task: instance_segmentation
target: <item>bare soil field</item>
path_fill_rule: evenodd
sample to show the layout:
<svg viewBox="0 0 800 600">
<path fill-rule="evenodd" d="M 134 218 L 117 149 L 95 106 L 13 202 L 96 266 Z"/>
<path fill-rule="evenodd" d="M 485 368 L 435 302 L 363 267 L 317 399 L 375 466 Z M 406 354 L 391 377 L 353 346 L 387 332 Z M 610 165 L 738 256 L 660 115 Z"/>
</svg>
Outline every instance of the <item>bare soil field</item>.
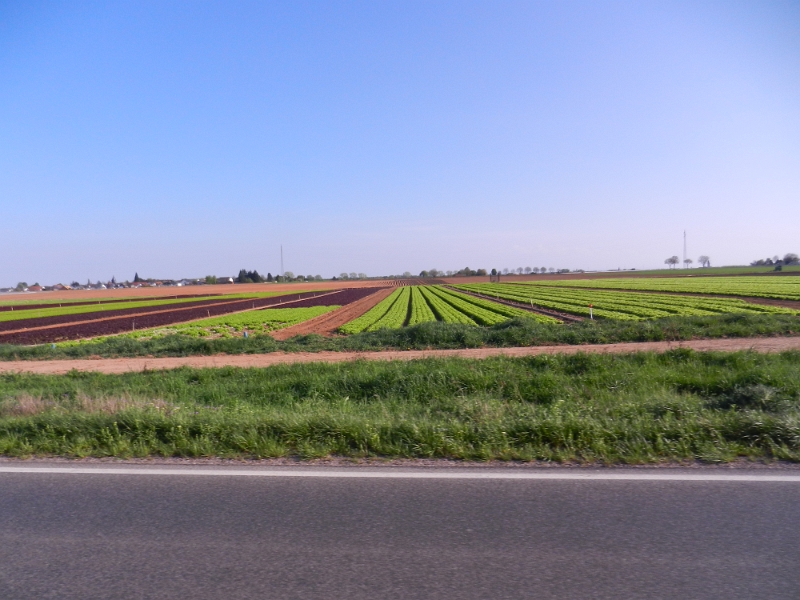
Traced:
<svg viewBox="0 0 800 600">
<path fill-rule="evenodd" d="M 800 337 L 783 337 L 779 338 L 751 338 L 608 344 L 568 346 L 547 346 L 503 348 L 361 352 L 278 353 L 255 355 L 229 355 L 152 358 L 95 359 L 31 361 L 14 361 L 0 362 L 0 374 L 10 373 L 64 374 L 74 370 L 82 372 L 94 372 L 111 374 L 172 369 L 183 367 L 202 368 L 232 367 L 251 368 L 261 368 L 281 364 L 327 362 L 334 363 L 362 360 L 376 361 L 415 360 L 430 358 L 457 357 L 472 359 L 482 359 L 499 356 L 520 357 L 550 354 L 603 353 L 610 354 L 628 354 L 638 352 L 664 352 L 679 348 L 687 348 L 699 351 L 736 351 L 747 350 L 764 353 L 800 350 Z"/>
<path fill-rule="evenodd" d="M 339 327 L 360 316 L 387 297 L 394 291 L 390 288 L 383 288 L 352 303 L 331 312 L 287 328 L 278 330 L 271 334 L 276 340 L 285 340 L 297 335 L 316 334 L 326 336 L 332 336 Z"/>
</svg>

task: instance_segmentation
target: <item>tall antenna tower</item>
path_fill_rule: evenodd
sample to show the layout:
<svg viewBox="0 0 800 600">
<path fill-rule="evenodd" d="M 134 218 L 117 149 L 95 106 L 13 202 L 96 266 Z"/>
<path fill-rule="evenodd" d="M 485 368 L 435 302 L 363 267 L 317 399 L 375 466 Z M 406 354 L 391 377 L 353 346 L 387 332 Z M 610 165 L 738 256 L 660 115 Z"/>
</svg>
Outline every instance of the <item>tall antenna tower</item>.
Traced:
<svg viewBox="0 0 800 600">
<path fill-rule="evenodd" d="M 285 276 L 284 266 L 283 257 L 283 252 L 282 245 L 280 246 L 281 266 L 281 276 Z"/>
<path fill-rule="evenodd" d="M 683 236 L 683 260 L 684 268 L 685 268 L 689 265 L 686 263 L 687 255 L 687 239 L 686 232 L 684 229 Z"/>
</svg>

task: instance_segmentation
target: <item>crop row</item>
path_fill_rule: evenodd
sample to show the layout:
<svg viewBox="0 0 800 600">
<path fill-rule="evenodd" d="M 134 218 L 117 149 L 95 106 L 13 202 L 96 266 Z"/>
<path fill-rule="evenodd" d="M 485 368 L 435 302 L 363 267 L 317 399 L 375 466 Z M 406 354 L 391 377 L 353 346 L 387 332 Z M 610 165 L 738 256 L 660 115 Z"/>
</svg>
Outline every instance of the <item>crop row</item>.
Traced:
<svg viewBox="0 0 800 600">
<path fill-rule="evenodd" d="M 555 319 L 448 289 L 437 285 L 431 286 L 409 286 L 400 288 L 368 312 L 340 328 L 343 333 L 357 333 L 363 331 L 373 331 L 384 328 L 398 328 L 433 321 L 489 326 L 504 322 L 510 318 L 521 317 L 532 318 L 538 321 L 556 323 Z"/>
<path fill-rule="evenodd" d="M 800 277 L 788 276 L 742 276 L 740 277 L 706 277 L 690 278 L 686 277 L 664 278 L 641 278 L 576 280 L 537 282 L 532 285 L 556 287 L 651 291 L 740 296 L 792 300 L 800 300 Z"/>
<path fill-rule="evenodd" d="M 460 302 L 459 306 L 466 306 L 462 303 L 466 303 L 482 310 L 488 311 L 494 315 L 499 315 L 505 318 L 496 322 L 501 322 L 509 318 L 529 318 L 540 322 L 551 323 L 558 323 L 559 321 L 552 317 L 535 313 L 485 299 L 443 288 L 436 289 L 446 294 L 445 299 L 451 298 L 456 299 Z"/>
<path fill-rule="evenodd" d="M 68 305 L 36 309 L 6 311 L 0 312 L 0 322 L 19 321 L 73 315 L 85 315 L 98 313 L 98 318 L 102 318 L 107 313 L 125 310 L 158 307 L 186 306 L 212 302 L 225 302 L 227 298 L 216 296 L 207 296 L 188 299 L 144 300 L 107 304 Z"/>
<path fill-rule="evenodd" d="M 138 339 L 156 337 L 172 334 L 180 334 L 195 337 L 219 336 L 228 337 L 233 334 L 247 331 L 253 333 L 265 333 L 298 324 L 341 307 L 334 305 L 332 306 L 318 306 L 295 308 L 280 308 L 256 310 L 210 318 L 183 324 L 179 324 L 163 328 L 145 330 L 125 335 Z"/>
<path fill-rule="evenodd" d="M 398 288 L 391 294 L 368 311 L 360 316 L 339 328 L 342 333 L 353 334 L 365 331 L 384 317 L 397 302 L 406 288 Z M 406 312 L 407 310 L 407 300 L 406 302 Z"/>
<path fill-rule="evenodd" d="M 478 324 L 468 316 L 454 307 L 439 295 L 434 293 L 432 287 L 424 287 L 420 289 L 422 294 L 431 307 L 438 320 L 447 323 L 458 323 L 470 325 Z"/>
<path fill-rule="evenodd" d="M 739 299 L 704 298 L 689 296 L 665 295 L 649 294 L 645 295 L 626 292 L 605 291 L 547 287 L 534 284 L 466 284 L 460 288 L 511 300 L 535 304 L 542 307 L 585 316 L 592 314 L 597 317 L 621 320 L 634 320 L 649 319 L 670 316 L 696 316 L 729 313 L 783 313 L 796 314 L 791 309 L 751 304 Z M 589 304 L 593 305 L 591 312 Z"/>
<path fill-rule="evenodd" d="M 422 288 L 418 286 L 414 286 L 410 288 L 411 290 L 411 307 L 408 325 L 411 326 L 426 322 L 436 321 L 437 318 L 422 292 Z"/>
</svg>

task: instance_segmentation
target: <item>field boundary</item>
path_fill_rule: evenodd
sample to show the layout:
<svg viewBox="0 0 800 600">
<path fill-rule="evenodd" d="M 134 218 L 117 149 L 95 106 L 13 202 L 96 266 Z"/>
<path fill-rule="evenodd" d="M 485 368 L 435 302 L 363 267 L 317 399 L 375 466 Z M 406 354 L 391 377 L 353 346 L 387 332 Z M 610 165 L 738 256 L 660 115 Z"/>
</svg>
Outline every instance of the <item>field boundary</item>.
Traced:
<svg viewBox="0 0 800 600">
<path fill-rule="evenodd" d="M 579 316 L 552 310 L 542 308 L 538 306 L 532 307 L 527 304 L 481 294 L 473 291 L 463 290 L 448 284 L 444 287 L 460 293 L 466 294 L 500 304 L 502 304 L 540 314 L 545 316 L 549 316 L 563 321 L 576 322 L 581 322 L 585 319 Z"/>
<path fill-rule="evenodd" d="M 553 284 L 541 283 L 541 287 L 556 289 L 564 289 L 587 290 L 603 292 L 620 292 L 657 295 L 684 296 L 706 298 L 729 299 L 738 299 L 748 303 L 782 307 L 800 310 L 800 300 L 754 297 L 729 294 L 717 294 L 697 292 L 682 292 L 655 290 L 642 290 L 581 286 L 551 285 Z"/>
<path fill-rule="evenodd" d="M 107 373 L 112 374 L 173 369 L 182 367 L 201 368 L 235 367 L 248 368 L 261 368 L 276 365 L 300 363 L 338 363 L 362 360 L 372 361 L 415 360 L 454 357 L 470 359 L 482 359 L 501 356 L 510 357 L 524 357 L 542 355 L 590 353 L 613 354 L 627 354 L 639 352 L 653 352 L 662 353 L 680 348 L 685 348 L 697 351 L 716 351 L 720 352 L 749 351 L 767 353 L 800 350 L 800 335 L 791 337 L 718 339 L 659 342 L 639 342 L 587 345 L 539 346 L 522 347 L 358 352 L 279 353 L 151 358 L 138 358 L 1 361 L 0 374 L 16 373 L 65 374 L 71 371 Z"/>
<path fill-rule="evenodd" d="M 154 307 L 156 310 L 110 316 L 99 318 L 72 321 L 64 323 L 55 323 L 46 325 L 0 331 L 0 340 L 4 336 L 21 333 L 44 331 L 52 329 L 68 327 L 78 327 L 83 325 L 116 321 L 161 315 L 171 313 L 185 312 L 199 308 L 208 309 L 215 309 L 222 306 L 247 302 L 255 303 L 285 297 L 281 295 L 262 298 L 250 298 L 213 301 L 209 304 L 186 306 L 180 305 L 176 308 L 163 308 L 159 306 Z M 215 316 L 224 316 L 246 312 L 262 310 L 315 298 L 323 297 L 340 292 L 342 290 L 331 290 L 310 296 L 258 307 L 253 306 Z M 184 321 L 176 321 L 174 325 L 181 325 L 211 318 L 213 316 L 204 316 Z M 126 334 L 127 330 L 113 334 L 108 334 L 102 337 Z M 301 294 L 313 294 L 313 292 L 302 292 Z M 84 313 L 89 316 L 99 313 Z M 141 330 L 151 329 L 153 327 L 145 327 Z M 17 321 L 10 321 L 11 324 Z M 168 307 L 173 305 L 163 305 Z"/>
<path fill-rule="evenodd" d="M 397 287 L 386 287 L 378 290 L 372 294 L 356 301 L 342 306 L 338 309 L 292 326 L 276 330 L 269 333 L 273 338 L 279 340 L 285 340 L 297 335 L 316 334 L 326 336 L 332 336 L 340 326 L 357 318 L 375 306 L 392 293 Z"/>
<path fill-rule="evenodd" d="M 757 483 L 767 482 L 800 483 L 800 475 L 757 472 L 736 473 L 669 471 L 663 470 L 659 472 L 634 470 L 607 471 L 566 468 L 521 469 L 495 468 L 486 469 L 418 467 L 411 469 L 398 469 L 394 467 L 325 467 L 308 466 L 289 468 L 269 468 L 257 467 L 237 468 L 213 466 L 143 466 L 134 463 L 116 467 L 98 466 L 71 466 L 53 465 L 45 466 L 11 465 L 5 464 L 0 467 L 0 474 L 59 475 L 82 475 L 206 477 L 307 478 L 364 479 L 436 479 L 459 480 L 527 480 L 564 481 L 659 481 Z"/>
</svg>

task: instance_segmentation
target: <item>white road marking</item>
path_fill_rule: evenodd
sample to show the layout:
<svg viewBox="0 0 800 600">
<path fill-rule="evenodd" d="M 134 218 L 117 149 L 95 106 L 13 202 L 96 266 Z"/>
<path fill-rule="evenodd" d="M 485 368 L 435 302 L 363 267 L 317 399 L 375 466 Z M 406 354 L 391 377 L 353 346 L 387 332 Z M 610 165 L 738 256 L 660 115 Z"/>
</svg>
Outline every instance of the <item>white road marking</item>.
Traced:
<svg viewBox="0 0 800 600">
<path fill-rule="evenodd" d="M 586 471 L 568 470 L 516 471 L 493 470 L 479 471 L 412 470 L 376 469 L 321 469 L 317 468 L 301 469 L 255 469 L 203 468 L 164 468 L 142 467 L 120 468 L 60 467 L 0 466 L 0 474 L 110 475 L 232 477 L 303 478 L 368 479 L 441 479 L 464 480 L 558 480 L 579 481 L 583 480 L 630 481 L 743 482 L 783 482 L 800 483 L 800 474 L 746 474 L 703 472 L 670 472 L 654 473 Z"/>
</svg>

